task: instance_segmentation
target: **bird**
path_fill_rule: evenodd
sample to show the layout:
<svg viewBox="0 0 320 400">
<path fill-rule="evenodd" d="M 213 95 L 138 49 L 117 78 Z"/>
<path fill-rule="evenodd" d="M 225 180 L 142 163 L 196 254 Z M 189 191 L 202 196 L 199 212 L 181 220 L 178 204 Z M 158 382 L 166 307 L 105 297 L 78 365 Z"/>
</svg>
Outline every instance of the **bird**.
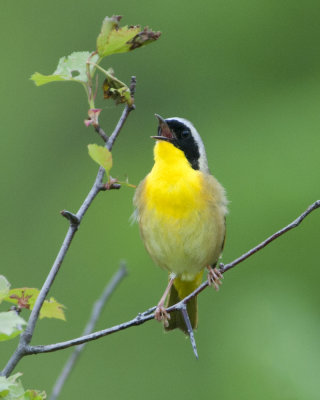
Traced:
<svg viewBox="0 0 320 400">
<path fill-rule="evenodd" d="M 157 136 L 151 136 L 156 142 L 154 148 L 154 164 L 150 172 L 136 188 L 133 201 L 135 209 L 134 218 L 138 221 L 141 237 L 145 247 L 155 264 L 168 272 L 168 285 L 155 310 L 155 319 L 163 322 L 165 330 L 179 329 L 188 335 L 188 330 L 181 312 L 177 310 L 167 314 L 166 308 L 180 301 L 192 292 L 201 284 L 204 270 L 208 270 L 208 284 L 218 290 L 223 278 L 217 266 L 225 241 L 227 205 L 225 189 L 209 171 L 205 147 L 199 134 L 191 122 L 183 118 L 175 117 L 165 119 L 155 113 L 158 123 Z M 197 297 L 193 297 L 187 304 L 187 312 L 193 329 L 198 327 L 198 314 Z"/>
</svg>

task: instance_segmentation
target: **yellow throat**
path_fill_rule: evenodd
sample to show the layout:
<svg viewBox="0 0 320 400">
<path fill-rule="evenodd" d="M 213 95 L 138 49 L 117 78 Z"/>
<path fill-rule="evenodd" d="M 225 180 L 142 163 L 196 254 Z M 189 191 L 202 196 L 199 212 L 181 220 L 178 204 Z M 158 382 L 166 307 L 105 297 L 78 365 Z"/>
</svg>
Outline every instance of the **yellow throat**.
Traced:
<svg viewBox="0 0 320 400">
<path fill-rule="evenodd" d="M 155 164 L 151 171 L 147 177 L 145 196 L 146 204 L 148 209 L 154 209 L 160 216 L 177 219 L 187 217 L 190 212 L 196 208 L 200 209 L 205 205 L 201 195 L 202 191 L 203 177 L 201 172 L 193 169 L 190 165 L 183 152 L 170 143 L 164 141 L 155 143 L 154 154 Z"/>
</svg>

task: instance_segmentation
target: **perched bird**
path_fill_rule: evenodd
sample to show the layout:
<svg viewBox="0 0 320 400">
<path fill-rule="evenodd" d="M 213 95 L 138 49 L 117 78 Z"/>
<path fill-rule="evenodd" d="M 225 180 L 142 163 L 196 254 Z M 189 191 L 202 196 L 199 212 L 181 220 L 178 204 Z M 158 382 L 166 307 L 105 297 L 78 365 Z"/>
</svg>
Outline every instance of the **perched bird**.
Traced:
<svg viewBox="0 0 320 400">
<path fill-rule="evenodd" d="M 178 302 L 197 288 L 201 283 L 204 269 L 208 268 L 208 282 L 218 290 L 222 276 L 216 267 L 217 262 L 223 249 L 225 234 L 225 216 L 227 212 L 227 202 L 224 189 L 216 179 L 209 172 L 204 145 L 196 129 L 188 120 L 176 117 L 165 119 L 156 114 L 159 122 L 158 135 L 151 137 L 157 141 L 154 148 L 154 165 L 151 171 L 139 185 L 136 190 L 134 198 L 135 216 L 139 224 L 141 236 L 147 251 L 155 263 L 169 272 L 169 284 L 157 306 L 155 313 L 155 319 L 163 321 L 166 330 L 178 328 L 187 333 L 187 329 L 183 318 L 179 310 L 168 315 L 166 308 Z M 197 300 L 195 296 L 187 305 L 188 314 L 193 328 L 197 327 Z"/>
</svg>

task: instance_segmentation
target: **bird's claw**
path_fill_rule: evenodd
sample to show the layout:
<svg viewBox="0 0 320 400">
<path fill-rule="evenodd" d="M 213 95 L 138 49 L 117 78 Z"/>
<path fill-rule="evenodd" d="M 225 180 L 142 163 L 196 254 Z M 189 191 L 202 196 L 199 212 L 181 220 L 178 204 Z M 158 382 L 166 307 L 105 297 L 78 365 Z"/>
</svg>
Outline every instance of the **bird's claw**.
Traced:
<svg viewBox="0 0 320 400">
<path fill-rule="evenodd" d="M 216 291 L 218 291 L 220 287 L 221 284 L 222 286 L 222 282 L 221 279 L 223 279 L 224 278 L 220 271 L 215 267 L 216 268 L 213 268 L 209 266 L 208 269 L 208 282 L 209 286 L 213 286 Z"/>
<path fill-rule="evenodd" d="M 169 325 L 170 314 L 166 311 L 165 307 L 160 305 L 160 306 L 158 305 L 155 311 L 155 319 L 160 322 L 163 322 L 164 326 L 164 327 L 168 327 Z"/>
</svg>

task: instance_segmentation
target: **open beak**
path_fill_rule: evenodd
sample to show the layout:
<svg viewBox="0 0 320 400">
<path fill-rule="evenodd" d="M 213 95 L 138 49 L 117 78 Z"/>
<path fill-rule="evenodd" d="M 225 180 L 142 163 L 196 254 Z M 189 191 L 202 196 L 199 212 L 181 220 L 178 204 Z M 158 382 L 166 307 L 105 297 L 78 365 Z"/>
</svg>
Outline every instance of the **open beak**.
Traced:
<svg viewBox="0 0 320 400">
<path fill-rule="evenodd" d="M 160 115 L 156 114 L 155 115 L 159 122 L 159 135 L 157 136 L 151 136 L 151 138 L 158 140 L 162 140 L 171 142 L 174 138 L 172 132 L 167 123 Z"/>
</svg>

